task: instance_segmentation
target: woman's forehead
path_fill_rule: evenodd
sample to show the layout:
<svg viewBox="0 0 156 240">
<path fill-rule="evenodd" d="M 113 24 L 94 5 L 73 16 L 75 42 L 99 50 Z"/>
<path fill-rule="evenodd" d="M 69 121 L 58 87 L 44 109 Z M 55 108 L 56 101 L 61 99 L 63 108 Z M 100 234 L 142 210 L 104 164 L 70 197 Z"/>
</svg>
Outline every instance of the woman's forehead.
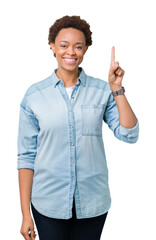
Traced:
<svg viewBox="0 0 156 240">
<path fill-rule="evenodd" d="M 85 39 L 84 33 L 81 31 L 77 29 L 71 28 L 64 28 L 60 30 L 56 38 L 57 38 L 58 41 L 70 42 L 71 41 L 76 41 L 76 43 L 84 43 Z"/>
</svg>

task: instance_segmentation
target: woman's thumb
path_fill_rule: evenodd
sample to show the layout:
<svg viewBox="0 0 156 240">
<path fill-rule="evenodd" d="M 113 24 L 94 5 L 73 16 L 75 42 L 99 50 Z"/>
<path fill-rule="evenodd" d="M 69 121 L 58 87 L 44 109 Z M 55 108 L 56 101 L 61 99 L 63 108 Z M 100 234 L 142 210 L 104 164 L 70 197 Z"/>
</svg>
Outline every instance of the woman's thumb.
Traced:
<svg viewBox="0 0 156 240">
<path fill-rule="evenodd" d="M 36 235 L 35 232 L 34 228 L 32 228 L 30 229 L 31 233 L 31 240 L 35 240 Z"/>
</svg>

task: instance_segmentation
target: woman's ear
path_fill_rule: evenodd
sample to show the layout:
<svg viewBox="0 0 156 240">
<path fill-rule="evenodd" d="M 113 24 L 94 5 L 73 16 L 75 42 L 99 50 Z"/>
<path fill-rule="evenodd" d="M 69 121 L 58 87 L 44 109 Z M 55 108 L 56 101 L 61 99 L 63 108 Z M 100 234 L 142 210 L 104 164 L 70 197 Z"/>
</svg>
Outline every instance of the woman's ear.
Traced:
<svg viewBox="0 0 156 240">
<path fill-rule="evenodd" d="M 85 49 L 84 54 L 85 54 L 88 48 L 88 46 L 85 46 Z"/>
<path fill-rule="evenodd" d="M 50 43 L 50 47 L 52 50 L 54 54 L 55 52 L 55 44 L 54 43 Z"/>
</svg>

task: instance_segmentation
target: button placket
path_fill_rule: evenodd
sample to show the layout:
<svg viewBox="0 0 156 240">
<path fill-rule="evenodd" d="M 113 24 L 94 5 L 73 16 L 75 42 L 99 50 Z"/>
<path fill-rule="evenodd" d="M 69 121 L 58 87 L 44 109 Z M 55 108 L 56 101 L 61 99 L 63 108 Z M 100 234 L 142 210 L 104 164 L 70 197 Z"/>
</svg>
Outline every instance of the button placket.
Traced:
<svg viewBox="0 0 156 240">
<path fill-rule="evenodd" d="M 76 158 L 75 160 L 76 154 L 76 150 L 75 143 L 76 139 L 74 115 L 74 111 L 73 111 L 77 95 L 80 87 L 80 82 L 73 90 L 70 100 L 69 98 L 66 90 L 65 87 L 60 88 L 61 93 L 66 104 L 68 113 L 68 117 L 69 135 L 70 155 L 70 174 L 71 178 L 70 189 L 70 204 L 72 204 L 72 201 L 74 193 L 76 186 Z"/>
</svg>

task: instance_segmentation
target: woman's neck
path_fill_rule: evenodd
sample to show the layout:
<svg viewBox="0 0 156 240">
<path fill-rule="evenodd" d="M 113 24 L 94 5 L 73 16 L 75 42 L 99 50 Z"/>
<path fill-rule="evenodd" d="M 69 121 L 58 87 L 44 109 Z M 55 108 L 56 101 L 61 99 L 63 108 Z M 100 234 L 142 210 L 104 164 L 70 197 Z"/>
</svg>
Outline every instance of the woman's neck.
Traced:
<svg viewBox="0 0 156 240">
<path fill-rule="evenodd" d="M 66 87 L 70 87 L 74 86 L 77 82 L 77 80 L 79 76 L 80 72 L 78 68 L 75 71 L 71 72 L 73 71 L 69 71 L 62 69 L 60 71 L 59 67 L 56 72 L 57 77 L 63 81 L 65 86 Z"/>
</svg>

